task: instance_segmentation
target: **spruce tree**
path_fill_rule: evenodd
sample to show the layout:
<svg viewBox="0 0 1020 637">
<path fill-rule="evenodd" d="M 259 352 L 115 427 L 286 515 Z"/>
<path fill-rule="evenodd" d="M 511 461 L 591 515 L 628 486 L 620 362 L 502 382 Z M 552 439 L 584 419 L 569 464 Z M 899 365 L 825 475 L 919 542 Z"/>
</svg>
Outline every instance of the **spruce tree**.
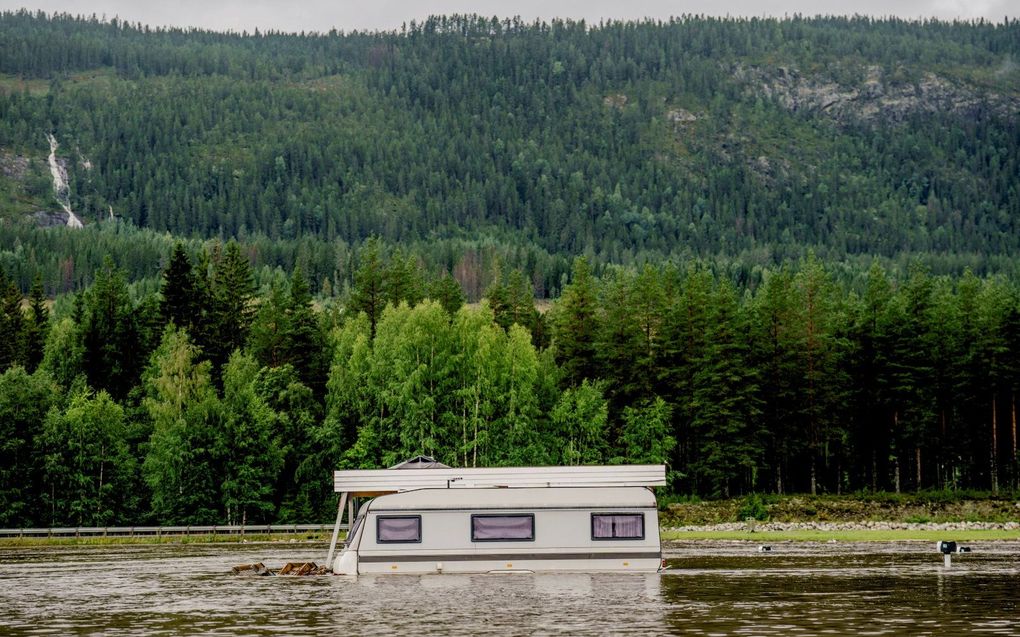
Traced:
<svg viewBox="0 0 1020 637">
<path fill-rule="evenodd" d="M 384 284 L 384 269 L 380 254 L 379 240 L 370 237 L 363 246 L 359 255 L 360 264 L 354 278 L 354 289 L 351 295 L 348 314 L 356 316 L 359 312 L 363 312 L 368 316 L 371 335 L 373 339 L 376 332 L 376 327 L 386 303 Z"/>
<path fill-rule="evenodd" d="M 7 276 L 4 270 L 0 267 L 0 372 L 14 365 L 24 364 L 25 319 L 21 308 L 22 296 L 15 282 Z"/>
<path fill-rule="evenodd" d="M 198 303 L 196 278 L 193 267 L 182 242 L 177 242 L 174 246 L 169 262 L 164 270 L 160 289 L 161 297 L 159 311 L 164 325 L 172 322 L 177 326 L 188 331 L 194 339 L 195 329 L 201 309 Z"/>
<path fill-rule="evenodd" d="M 586 258 L 580 257 L 574 260 L 571 283 L 565 287 L 562 295 L 555 309 L 553 320 L 553 340 L 564 371 L 564 382 L 570 386 L 580 385 L 583 379 L 595 379 L 598 375 L 598 364 L 596 358 L 595 336 L 597 332 L 596 315 L 598 303 L 596 284 Z"/>
<path fill-rule="evenodd" d="M 41 362 L 43 358 L 46 340 L 49 332 L 49 311 L 47 307 L 41 276 L 37 274 L 29 294 L 29 308 L 28 315 L 25 325 L 25 337 L 24 341 L 25 351 L 25 365 L 28 372 L 33 372 Z"/>
<path fill-rule="evenodd" d="M 291 280 L 284 325 L 284 344 L 286 351 L 285 361 L 293 366 L 302 382 L 311 389 L 319 399 L 324 395 L 327 373 L 327 361 L 325 355 L 325 340 L 312 307 L 312 300 L 308 285 L 299 267 L 294 270 Z"/>
<path fill-rule="evenodd" d="M 241 254 L 240 246 L 232 240 L 226 247 L 218 261 L 214 262 L 211 291 L 210 340 L 208 344 L 210 357 L 214 365 L 214 370 L 219 370 L 226 362 L 232 352 L 244 346 L 255 312 L 253 301 L 255 294 L 255 287 L 248 259 Z"/>
<path fill-rule="evenodd" d="M 124 272 L 116 267 L 108 256 L 92 286 L 80 299 L 78 328 L 82 347 L 82 366 L 90 385 L 95 389 L 108 391 L 115 399 L 122 399 L 137 382 L 144 357 L 134 306 L 129 296 Z"/>
<path fill-rule="evenodd" d="M 452 318 L 465 303 L 466 297 L 462 288 L 455 278 L 446 271 L 442 275 L 431 282 L 428 287 L 427 297 L 439 302 Z"/>
</svg>

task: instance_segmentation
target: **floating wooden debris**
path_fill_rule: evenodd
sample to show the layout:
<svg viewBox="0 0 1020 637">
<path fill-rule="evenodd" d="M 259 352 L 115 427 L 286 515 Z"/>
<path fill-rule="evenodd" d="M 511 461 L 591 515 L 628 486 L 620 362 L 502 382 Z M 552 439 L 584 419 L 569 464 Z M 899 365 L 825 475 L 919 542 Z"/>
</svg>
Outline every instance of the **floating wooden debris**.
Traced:
<svg viewBox="0 0 1020 637">
<path fill-rule="evenodd" d="M 266 576 L 274 574 L 262 563 L 258 563 L 239 565 L 232 568 L 232 573 L 235 575 L 243 575 Z"/>
<path fill-rule="evenodd" d="M 296 576 L 319 575 L 329 574 L 329 570 L 324 566 L 319 566 L 313 562 L 293 562 L 285 564 L 281 569 L 275 571 L 266 567 L 262 562 L 257 563 L 240 565 L 232 567 L 232 574 L 237 575 L 266 576 L 274 575 L 283 576 L 287 575 Z"/>
<path fill-rule="evenodd" d="M 299 563 L 297 562 L 287 563 L 276 575 L 293 575 L 298 576 L 328 574 L 328 570 L 325 566 L 321 567 L 313 562 L 307 562 Z"/>
</svg>

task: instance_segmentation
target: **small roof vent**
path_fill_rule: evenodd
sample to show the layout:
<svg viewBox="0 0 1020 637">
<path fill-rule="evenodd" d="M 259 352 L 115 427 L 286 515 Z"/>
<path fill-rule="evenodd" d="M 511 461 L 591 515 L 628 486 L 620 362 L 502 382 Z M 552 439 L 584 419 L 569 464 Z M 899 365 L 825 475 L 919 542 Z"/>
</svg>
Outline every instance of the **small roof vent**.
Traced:
<svg viewBox="0 0 1020 637">
<path fill-rule="evenodd" d="M 389 469 L 449 469 L 449 466 L 439 462 L 430 456 L 420 455 L 393 466 Z"/>
</svg>

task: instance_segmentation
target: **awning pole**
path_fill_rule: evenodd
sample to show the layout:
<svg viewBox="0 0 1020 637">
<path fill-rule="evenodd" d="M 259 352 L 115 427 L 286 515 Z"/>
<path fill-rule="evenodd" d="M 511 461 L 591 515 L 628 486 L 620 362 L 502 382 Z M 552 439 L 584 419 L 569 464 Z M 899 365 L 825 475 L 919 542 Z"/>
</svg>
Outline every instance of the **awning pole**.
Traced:
<svg viewBox="0 0 1020 637">
<path fill-rule="evenodd" d="M 348 493 L 343 491 L 339 500 L 338 511 L 333 531 L 326 563 L 327 568 L 332 570 L 333 566 L 333 559 L 345 506 L 348 499 Z M 351 521 L 349 518 L 347 526 L 351 527 Z"/>
</svg>

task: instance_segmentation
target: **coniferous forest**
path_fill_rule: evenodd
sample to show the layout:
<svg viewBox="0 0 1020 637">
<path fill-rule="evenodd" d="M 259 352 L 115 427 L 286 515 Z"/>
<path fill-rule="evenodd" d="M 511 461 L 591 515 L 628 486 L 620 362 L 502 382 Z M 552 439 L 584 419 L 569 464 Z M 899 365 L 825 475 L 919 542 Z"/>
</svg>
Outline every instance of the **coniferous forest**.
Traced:
<svg viewBox="0 0 1020 637">
<path fill-rule="evenodd" d="M 665 22 L 545 24 L 467 16 L 439 17 L 389 33 L 241 34 L 154 28 L 113 20 L 7 12 L 0 22 L 0 526 L 289 522 L 319 521 L 331 517 L 330 470 L 384 467 L 420 452 L 458 466 L 665 462 L 673 494 L 719 497 L 749 494 L 1018 488 L 1017 397 L 1020 379 L 1020 24 L 855 18 L 723 19 L 688 17 Z M 63 228 L 47 161 L 50 134 L 68 176 L 68 201 L 86 227 Z"/>
</svg>

